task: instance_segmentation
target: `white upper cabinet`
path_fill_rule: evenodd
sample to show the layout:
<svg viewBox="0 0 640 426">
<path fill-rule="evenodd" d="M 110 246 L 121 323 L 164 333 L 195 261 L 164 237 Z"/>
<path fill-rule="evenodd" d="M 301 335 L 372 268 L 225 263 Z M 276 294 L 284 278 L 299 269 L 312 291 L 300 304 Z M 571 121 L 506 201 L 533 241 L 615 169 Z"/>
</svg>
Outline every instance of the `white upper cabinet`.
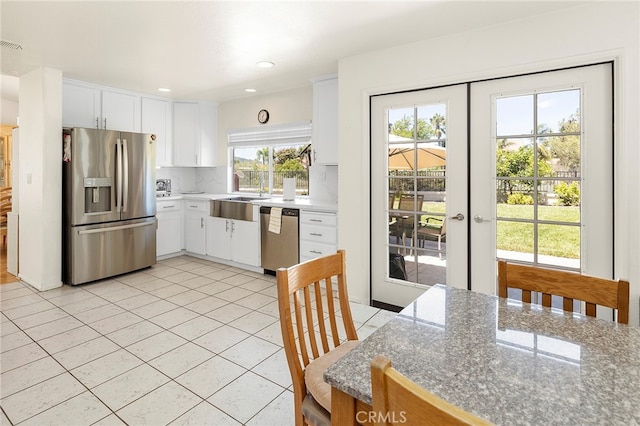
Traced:
<svg viewBox="0 0 640 426">
<path fill-rule="evenodd" d="M 63 80 L 62 122 L 64 127 L 85 127 L 136 132 L 140 132 L 140 96 L 132 92 L 121 91 L 117 89 L 113 89 L 87 83 L 70 80 Z"/>
<path fill-rule="evenodd" d="M 62 118 L 63 126 L 71 127 L 97 128 L 101 114 L 100 90 L 96 87 L 69 81 L 63 81 L 62 106 Z"/>
<path fill-rule="evenodd" d="M 81 127 L 136 132 L 152 133 L 156 135 L 156 165 L 189 167 L 204 166 L 209 167 L 216 166 L 217 116 L 217 104 L 209 102 L 185 101 L 176 101 L 144 94 L 106 87 L 79 81 L 63 79 L 62 123 L 64 127 Z"/>
<path fill-rule="evenodd" d="M 175 166 L 197 166 L 198 162 L 199 128 L 199 107 L 197 102 L 173 102 L 173 129 L 174 163 Z"/>
<path fill-rule="evenodd" d="M 200 161 L 199 166 L 215 166 L 216 157 L 217 125 L 217 104 L 202 102 L 200 106 Z"/>
<path fill-rule="evenodd" d="M 334 76 L 327 77 L 320 77 L 313 80 L 313 134 L 312 143 L 314 160 L 316 164 L 338 165 L 338 79 Z"/>
<path fill-rule="evenodd" d="M 174 157 L 173 166 L 215 166 L 215 161 L 217 118 L 217 104 L 198 102 L 175 101 L 173 105 L 173 135 Z"/>
<path fill-rule="evenodd" d="M 101 94 L 102 104 L 102 119 L 100 128 L 112 130 L 140 132 L 140 98 L 138 95 L 114 90 L 102 90 Z"/>
<path fill-rule="evenodd" d="M 172 164 L 171 135 L 171 105 L 169 101 L 161 99 L 142 97 L 141 102 L 141 131 L 144 133 L 151 133 L 156 135 L 156 166 L 168 166 Z"/>
</svg>

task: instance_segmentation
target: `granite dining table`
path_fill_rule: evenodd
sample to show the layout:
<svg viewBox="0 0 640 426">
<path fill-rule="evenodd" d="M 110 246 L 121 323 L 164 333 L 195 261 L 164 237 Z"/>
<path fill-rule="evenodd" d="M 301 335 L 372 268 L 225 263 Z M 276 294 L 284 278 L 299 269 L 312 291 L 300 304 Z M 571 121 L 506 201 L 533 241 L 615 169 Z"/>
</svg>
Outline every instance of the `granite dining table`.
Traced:
<svg viewBox="0 0 640 426">
<path fill-rule="evenodd" d="M 640 328 L 447 286 L 435 285 L 400 312 L 397 316 L 368 337 L 357 347 L 326 370 L 324 380 L 332 386 L 332 424 L 340 426 L 363 423 L 376 417 L 371 411 L 370 362 L 376 355 L 381 354 L 391 359 L 393 367 L 422 387 L 461 408 L 496 424 L 505 425 L 588 425 L 592 424 L 625 425 L 640 424 Z"/>
</svg>

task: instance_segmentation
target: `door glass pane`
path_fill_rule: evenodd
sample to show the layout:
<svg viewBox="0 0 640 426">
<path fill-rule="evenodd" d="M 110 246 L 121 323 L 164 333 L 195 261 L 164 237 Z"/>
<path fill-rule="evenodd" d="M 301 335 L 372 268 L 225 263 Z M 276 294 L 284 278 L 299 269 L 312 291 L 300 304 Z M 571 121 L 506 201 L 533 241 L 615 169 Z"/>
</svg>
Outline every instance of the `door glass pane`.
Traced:
<svg viewBox="0 0 640 426">
<path fill-rule="evenodd" d="M 516 96 L 496 99 L 497 136 L 516 135 L 529 135 L 533 133 L 534 124 L 533 117 L 533 95 L 526 95 L 522 96 Z"/>
<path fill-rule="evenodd" d="M 569 134 L 547 137 L 538 138 L 538 144 L 541 150 L 545 155 L 546 164 L 539 165 L 539 176 L 570 177 L 580 177 L 581 164 L 580 157 L 581 153 L 580 146 L 580 133 L 577 134 Z"/>
<path fill-rule="evenodd" d="M 518 219 L 528 219 L 532 220 L 534 217 L 534 213 L 533 198 L 530 190 L 523 191 L 513 190 L 509 192 L 505 191 L 505 183 L 511 183 L 510 181 L 498 180 L 497 199 L 498 199 L 497 212 L 497 218 Z"/>
<path fill-rule="evenodd" d="M 580 137 L 580 89 L 565 90 L 497 99 L 497 124 L 498 134 L 496 154 L 497 228 L 498 257 L 527 263 L 551 265 L 580 270 Z M 524 136 L 524 123 L 532 123 L 529 131 L 530 137 Z"/>
<path fill-rule="evenodd" d="M 388 113 L 388 185 L 389 199 L 388 210 L 389 260 L 388 277 L 421 284 L 445 283 L 444 272 L 425 266 L 437 263 L 442 270 L 446 265 L 446 225 L 443 220 L 446 207 L 446 104 L 430 104 L 407 108 L 390 109 Z"/>
<path fill-rule="evenodd" d="M 498 139 L 496 153 L 496 172 L 498 177 L 533 177 L 534 165 L 534 150 L 532 138 L 509 138 L 507 139 Z"/>
<path fill-rule="evenodd" d="M 510 260 L 514 260 L 530 262 L 534 262 L 534 230 L 533 223 L 528 223 L 509 221 L 497 220 L 497 240 L 498 258 Z"/>
<path fill-rule="evenodd" d="M 580 131 L 580 118 L 579 114 L 580 104 L 580 89 L 546 93 L 542 93 L 537 96 L 537 107 L 538 133 L 563 133 Z"/>
<path fill-rule="evenodd" d="M 568 223 L 580 223 L 580 185 L 579 181 L 562 180 L 543 180 L 540 184 L 539 197 L 538 220 L 549 221 Z"/>
<path fill-rule="evenodd" d="M 543 224 L 538 224 L 539 245 L 538 250 L 539 254 L 538 263 L 574 268 L 579 268 L 580 248 L 580 226 L 574 226 Z"/>
</svg>

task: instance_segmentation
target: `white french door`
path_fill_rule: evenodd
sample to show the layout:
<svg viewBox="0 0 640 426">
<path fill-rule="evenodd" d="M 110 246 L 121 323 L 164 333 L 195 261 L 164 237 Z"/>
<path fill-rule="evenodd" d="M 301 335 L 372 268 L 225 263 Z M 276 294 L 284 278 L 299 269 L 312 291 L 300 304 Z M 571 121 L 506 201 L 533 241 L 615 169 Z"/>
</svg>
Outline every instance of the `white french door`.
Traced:
<svg viewBox="0 0 640 426">
<path fill-rule="evenodd" d="M 491 294 L 496 292 L 496 259 L 578 271 L 604 277 L 612 276 L 613 229 L 612 132 L 611 64 L 604 64 L 409 92 L 376 96 L 371 100 L 371 164 L 372 300 L 404 307 L 433 283 L 441 283 Z M 446 223 L 445 236 L 438 241 L 437 225 Z M 435 153 L 441 161 L 432 160 Z"/>
<path fill-rule="evenodd" d="M 470 169 L 472 186 L 470 196 L 470 215 L 478 220 L 471 221 L 471 286 L 473 290 L 495 295 L 496 259 L 570 270 L 611 279 L 613 270 L 613 166 L 612 81 L 611 64 L 602 64 L 476 83 L 471 85 L 471 118 Z M 530 163 L 519 167 L 513 166 L 524 158 Z"/>
<path fill-rule="evenodd" d="M 466 288 L 467 284 L 467 178 L 467 85 L 457 85 L 447 87 L 380 96 L 372 100 L 372 240 L 372 300 L 403 307 L 423 292 L 429 285 L 440 283 Z"/>
</svg>

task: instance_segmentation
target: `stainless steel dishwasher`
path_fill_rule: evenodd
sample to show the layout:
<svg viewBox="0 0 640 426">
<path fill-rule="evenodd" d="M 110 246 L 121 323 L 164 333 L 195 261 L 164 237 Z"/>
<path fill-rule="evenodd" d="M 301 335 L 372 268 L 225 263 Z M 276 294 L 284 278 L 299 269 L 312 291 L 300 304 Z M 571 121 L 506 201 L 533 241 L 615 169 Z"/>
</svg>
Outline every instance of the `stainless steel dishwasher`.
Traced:
<svg viewBox="0 0 640 426">
<path fill-rule="evenodd" d="M 274 271 L 282 267 L 288 267 L 299 263 L 299 209 L 282 208 L 280 228 L 280 233 L 274 233 L 269 230 L 271 211 L 272 207 L 262 206 L 260 210 L 261 252 L 261 267 L 268 271 Z"/>
</svg>

